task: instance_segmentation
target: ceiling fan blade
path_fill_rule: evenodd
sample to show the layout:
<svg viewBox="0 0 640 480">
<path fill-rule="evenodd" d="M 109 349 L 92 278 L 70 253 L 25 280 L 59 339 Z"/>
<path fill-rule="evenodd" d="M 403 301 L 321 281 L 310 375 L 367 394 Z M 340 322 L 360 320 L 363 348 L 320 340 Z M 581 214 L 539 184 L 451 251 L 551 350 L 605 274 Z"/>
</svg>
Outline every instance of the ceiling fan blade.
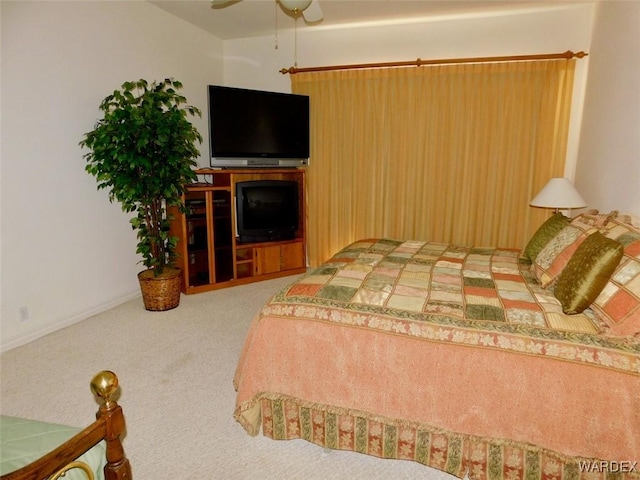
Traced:
<svg viewBox="0 0 640 480">
<path fill-rule="evenodd" d="M 311 4 L 302 12 L 304 18 L 307 23 L 313 23 L 321 21 L 323 18 L 323 13 L 319 4 L 319 0 L 312 0 Z"/>
<path fill-rule="evenodd" d="M 211 8 L 216 9 L 220 8 L 224 8 L 228 6 L 239 2 L 241 0 L 211 0 Z"/>
</svg>

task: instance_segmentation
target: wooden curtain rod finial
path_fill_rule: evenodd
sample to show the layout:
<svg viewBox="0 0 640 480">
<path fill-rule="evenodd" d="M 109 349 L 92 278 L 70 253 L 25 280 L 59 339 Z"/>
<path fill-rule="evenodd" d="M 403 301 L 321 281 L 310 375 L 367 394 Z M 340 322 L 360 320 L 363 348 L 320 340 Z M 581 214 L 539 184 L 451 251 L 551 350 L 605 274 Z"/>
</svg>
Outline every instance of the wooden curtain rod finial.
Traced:
<svg viewBox="0 0 640 480">
<path fill-rule="evenodd" d="M 430 65 L 452 64 L 457 63 L 475 63 L 498 62 L 545 60 L 569 59 L 576 58 L 581 59 L 589 54 L 582 51 L 576 53 L 569 50 L 563 53 L 547 54 L 540 54 L 513 56 L 480 57 L 474 58 L 439 59 L 433 60 L 423 60 L 419 58 L 415 61 L 393 62 L 327 66 L 299 68 L 295 66 L 288 68 L 282 68 L 279 73 L 286 74 L 294 74 L 304 72 L 311 72 L 354 69 L 390 67 L 400 67 Z"/>
<path fill-rule="evenodd" d="M 570 50 L 568 50 L 561 55 L 565 58 L 568 59 L 576 58 L 581 59 L 588 55 L 589 54 L 583 51 L 578 52 L 574 52 Z"/>
</svg>

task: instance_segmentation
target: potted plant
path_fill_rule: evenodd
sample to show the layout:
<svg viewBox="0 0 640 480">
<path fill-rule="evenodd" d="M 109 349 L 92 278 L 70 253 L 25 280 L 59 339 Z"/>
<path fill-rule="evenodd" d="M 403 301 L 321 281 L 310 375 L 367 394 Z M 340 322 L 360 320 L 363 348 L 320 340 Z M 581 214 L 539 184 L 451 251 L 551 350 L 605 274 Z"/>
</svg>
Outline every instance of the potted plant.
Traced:
<svg viewBox="0 0 640 480">
<path fill-rule="evenodd" d="M 166 207 L 175 206 L 184 212 L 183 193 L 186 185 L 197 178 L 193 168 L 198 165 L 195 160 L 199 154 L 196 142 L 201 143 L 203 138 L 186 117 L 201 115 L 201 110 L 186 103 L 186 98 L 178 93 L 182 83 L 171 79 L 150 83 L 144 80 L 124 83 L 121 88 L 105 98 L 100 105 L 103 116 L 92 131 L 85 134 L 79 145 L 90 150 L 85 155 L 87 172 L 96 177 L 98 189 L 108 189 L 110 201 L 118 200 L 124 212 L 135 214 L 130 223 L 137 232 L 137 250 L 146 269 L 138 274 L 145 306 L 149 310 L 166 310 L 178 306 L 180 297 L 181 271 L 174 265 L 177 239 L 169 235 L 170 219 Z"/>
</svg>

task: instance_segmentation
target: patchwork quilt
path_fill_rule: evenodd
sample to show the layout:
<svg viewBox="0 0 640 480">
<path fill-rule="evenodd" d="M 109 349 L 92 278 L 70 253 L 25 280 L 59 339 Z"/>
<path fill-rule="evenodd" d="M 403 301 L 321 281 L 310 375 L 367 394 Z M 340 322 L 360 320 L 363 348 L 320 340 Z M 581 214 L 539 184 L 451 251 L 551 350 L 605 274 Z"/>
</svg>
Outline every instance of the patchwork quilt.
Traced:
<svg viewBox="0 0 640 480">
<path fill-rule="evenodd" d="M 374 329 L 441 341 L 517 351 L 603 365 L 615 365 L 623 370 L 640 373 L 639 349 L 625 341 L 597 334 L 605 329 L 589 308 L 581 314 L 567 315 L 562 312 L 562 307 L 551 291 L 541 287 L 518 250 L 476 248 L 427 242 L 371 239 L 349 245 L 330 260 L 276 296 L 263 310 L 263 314 L 324 318 L 341 324 L 364 325 Z"/>
<path fill-rule="evenodd" d="M 382 457 L 409 459 L 447 471 L 459 477 L 533 479 L 602 478 L 620 472 L 623 478 L 640 478 L 637 469 L 611 473 L 610 467 L 639 460 L 640 444 L 640 427 L 640 342 L 636 338 L 611 336 L 591 310 L 568 316 L 550 290 L 542 288 L 518 250 L 478 248 L 427 242 L 368 238 L 349 245 L 328 261 L 276 294 L 252 323 L 233 381 L 238 392 L 235 417 L 250 434 L 262 433 L 274 439 L 303 438 L 326 447 L 351 450 Z"/>
<path fill-rule="evenodd" d="M 589 310 L 583 315 L 569 317 L 563 314 L 560 304 L 550 291 L 542 289 L 529 269 L 530 264 L 520 257 L 518 250 L 489 249 L 413 241 L 401 241 L 378 239 L 357 242 L 347 247 L 288 291 L 285 296 L 314 298 L 316 303 L 335 301 L 346 304 L 355 309 L 404 311 L 407 317 L 418 318 L 423 315 L 430 320 L 454 324 L 456 319 L 497 322 L 514 327 L 525 325 L 591 333 L 599 331 L 598 322 Z"/>
</svg>

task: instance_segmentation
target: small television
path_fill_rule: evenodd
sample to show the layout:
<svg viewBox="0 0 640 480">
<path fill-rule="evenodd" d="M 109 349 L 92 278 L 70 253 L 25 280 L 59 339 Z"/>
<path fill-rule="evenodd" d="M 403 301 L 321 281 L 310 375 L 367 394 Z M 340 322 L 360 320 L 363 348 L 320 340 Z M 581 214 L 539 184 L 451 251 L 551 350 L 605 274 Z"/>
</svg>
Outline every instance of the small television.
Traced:
<svg viewBox="0 0 640 480">
<path fill-rule="evenodd" d="M 210 85 L 208 91 L 210 155 L 210 167 L 234 168 L 295 167 L 307 165 L 309 156 L 309 96 L 283 93 Z"/>
<path fill-rule="evenodd" d="M 282 180 L 254 180 L 236 183 L 236 222 L 237 233 L 240 243 L 277 241 L 295 238 L 299 220 L 298 203 L 298 183 L 294 181 Z"/>
</svg>

